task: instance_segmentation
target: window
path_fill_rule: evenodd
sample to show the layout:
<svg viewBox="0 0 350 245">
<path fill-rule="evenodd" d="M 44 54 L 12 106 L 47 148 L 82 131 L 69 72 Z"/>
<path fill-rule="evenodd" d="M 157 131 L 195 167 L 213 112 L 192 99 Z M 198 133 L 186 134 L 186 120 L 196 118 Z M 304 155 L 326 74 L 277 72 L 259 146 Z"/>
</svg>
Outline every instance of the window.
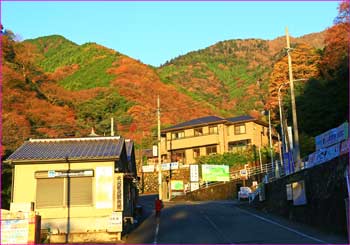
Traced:
<svg viewBox="0 0 350 245">
<path fill-rule="evenodd" d="M 193 157 L 196 158 L 200 156 L 200 148 L 197 148 L 193 149 Z"/>
<path fill-rule="evenodd" d="M 248 145 L 249 145 L 251 144 L 251 140 L 249 139 L 245 140 L 241 140 L 241 141 L 230 142 L 228 145 L 228 150 L 232 152 L 241 152 L 247 149 Z"/>
<path fill-rule="evenodd" d="M 203 128 L 195 128 L 194 131 L 194 136 L 199 136 L 203 135 Z"/>
<path fill-rule="evenodd" d="M 179 139 L 184 138 L 185 134 L 184 135 L 184 131 L 180 131 L 172 133 L 172 139 Z"/>
<path fill-rule="evenodd" d="M 67 205 L 68 182 L 68 178 L 63 178 L 56 177 L 58 178 L 37 178 L 36 199 L 36 207 L 39 208 L 62 207 Z M 92 205 L 92 177 L 71 177 L 70 180 L 70 205 Z"/>
<path fill-rule="evenodd" d="M 212 155 L 217 153 L 217 147 L 215 144 L 214 146 L 210 146 L 206 147 L 206 151 L 207 155 Z"/>
<path fill-rule="evenodd" d="M 210 126 L 209 129 L 209 134 L 218 134 L 218 127 L 216 126 Z"/>
<path fill-rule="evenodd" d="M 185 163 L 186 159 L 185 155 L 185 151 L 181 150 L 182 151 L 175 151 L 173 152 L 173 156 L 175 156 L 175 161 L 176 161 L 180 162 Z"/>
<path fill-rule="evenodd" d="M 246 133 L 246 128 L 244 123 L 242 124 L 238 124 L 234 126 L 234 129 L 235 135 L 244 134 Z"/>
</svg>

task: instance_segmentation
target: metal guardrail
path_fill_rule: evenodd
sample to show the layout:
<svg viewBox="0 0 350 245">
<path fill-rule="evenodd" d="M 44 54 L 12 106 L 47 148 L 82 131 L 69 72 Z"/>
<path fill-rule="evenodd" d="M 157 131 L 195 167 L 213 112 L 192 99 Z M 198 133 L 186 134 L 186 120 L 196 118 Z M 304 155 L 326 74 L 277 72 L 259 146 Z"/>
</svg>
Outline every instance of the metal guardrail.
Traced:
<svg viewBox="0 0 350 245">
<path fill-rule="evenodd" d="M 263 164 L 262 166 L 255 166 L 246 168 L 246 169 L 248 173 L 248 178 L 252 176 L 264 174 L 268 176 L 268 180 L 271 181 L 278 178 L 285 176 L 285 174 L 284 167 L 279 163 L 281 162 L 277 161 L 272 165 L 272 163 Z M 241 170 L 237 170 L 230 172 L 230 179 L 233 180 L 239 179 L 241 178 L 240 171 Z"/>
</svg>

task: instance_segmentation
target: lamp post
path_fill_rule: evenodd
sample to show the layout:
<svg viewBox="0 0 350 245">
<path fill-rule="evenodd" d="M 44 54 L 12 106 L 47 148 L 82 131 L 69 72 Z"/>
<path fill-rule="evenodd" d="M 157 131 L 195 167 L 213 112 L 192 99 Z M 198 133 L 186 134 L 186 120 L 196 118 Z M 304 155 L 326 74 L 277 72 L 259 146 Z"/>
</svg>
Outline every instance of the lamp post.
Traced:
<svg viewBox="0 0 350 245">
<path fill-rule="evenodd" d="M 272 145 L 272 132 L 271 121 L 270 108 L 268 111 L 269 128 L 269 139 L 270 143 L 269 141 L 270 148 L 271 160 L 272 171 L 273 173 L 275 168 L 274 165 L 273 151 L 272 148 L 273 150 Z"/>
<path fill-rule="evenodd" d="M 285 144 L 285 138 L 283 124 L 283 118 L 281 104 L 281 93 L 280 95 L 282 87 L 286 85 L 288 83 L 283 83 L 279 86 L 278 91 L 278 99 L 279 107 L 280 121 L 281 129 L 282 145 L 282 149 L 283 155 L 286 151 Z M 282 158 L 282 166 L 283 164 L 283 156 Z"/>
</svg>

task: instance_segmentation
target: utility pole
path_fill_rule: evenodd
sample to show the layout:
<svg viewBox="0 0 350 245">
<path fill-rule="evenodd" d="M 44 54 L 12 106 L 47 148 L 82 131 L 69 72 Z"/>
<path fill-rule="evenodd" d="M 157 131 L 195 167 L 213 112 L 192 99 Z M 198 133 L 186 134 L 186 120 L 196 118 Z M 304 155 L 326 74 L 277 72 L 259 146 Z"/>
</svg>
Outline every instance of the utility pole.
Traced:
<svg viewBox="0 0 350 245">
<path fill-rule="evenodd" d="M 160 101 L 159 96 L 158 94 L 157 101 L 157 112 L 158 130 L 158 165 L 158 173 L 159 191 L 159 199 L 162 200 L 162 180 L 161 163 L 161 153 L 160 149 L 161 143 L 160 124 Z"/>
<path fill-rule="evenodd" d="M 293 155 L 298 169 L 300 166 L 300 157 L 299 140 L 298 129 L 297 118 L 296 107 L 294 89 L 294 85 L 292 69 L 292 62 L 290 52 L 291 52 L 289 36 L 288 29 L 288 27 L 286 27 L 286 34 L 287 48 L 288 60 L 289 76 L 289 80 L 291 92 L 292 113 L 293 122 L 294 136 L 294 144 Z"/>
</svg>

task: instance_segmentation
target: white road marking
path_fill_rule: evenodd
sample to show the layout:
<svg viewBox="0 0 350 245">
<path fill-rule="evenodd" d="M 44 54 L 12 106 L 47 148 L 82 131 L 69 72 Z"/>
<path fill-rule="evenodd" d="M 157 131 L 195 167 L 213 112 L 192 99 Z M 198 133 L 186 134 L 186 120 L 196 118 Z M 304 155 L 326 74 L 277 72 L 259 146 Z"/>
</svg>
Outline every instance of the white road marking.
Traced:
<svg viewBox="0 0 350 245">
<path fill-rule="evenodd" d="M 157 244 L 157 238 L 159 230 L 159 224 L 157 221 L 157 226 L 156 227 L 154 240 L 153 244 Z"/>
<path fill-rule="evenodd" d="M 242 209 L 239 209 L 243 212 L 260 219 L 266 222 L 276 225 L 294 233 L 295 233 L 301 236 L 315 241 L 320 243 L 324 243 L 326 244 L 329 242 L 326 242 L 317 238 L 310 236 L 296 230 L 283 225 L 276 222 L 263 217 L 250 212 Z"/>
<path fill-rule="evenodd" d="M 232 242 L 228 242 L 229 240 L 225 236 L 220 230 L 216 224 L 206 215 L 203 216 L 208 220 L 208 221 L 214 228 L 217 232 L 223 239 L 226 242 L 224 243 L 233 244 Z"/>
</svg>

